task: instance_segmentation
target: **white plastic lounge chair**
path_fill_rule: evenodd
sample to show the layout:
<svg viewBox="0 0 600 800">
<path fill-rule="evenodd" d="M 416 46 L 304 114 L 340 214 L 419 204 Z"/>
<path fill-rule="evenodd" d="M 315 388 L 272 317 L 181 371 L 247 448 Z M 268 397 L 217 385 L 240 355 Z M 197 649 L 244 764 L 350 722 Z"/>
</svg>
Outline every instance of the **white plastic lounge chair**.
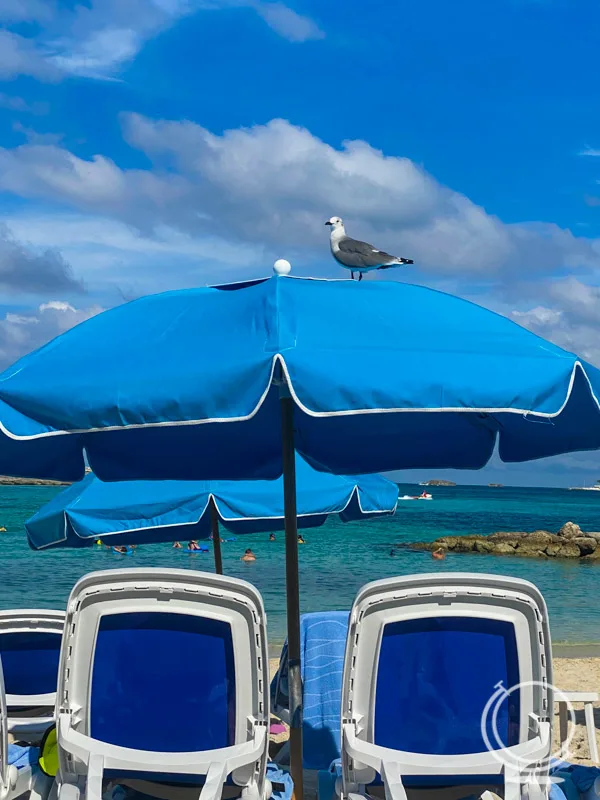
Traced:
<svg viewBox="0 0 600 800">
<path fill-rule="evenodd" d="M 63 611 L 40 609 L 17 609 L 0 612 L 0 655 L 3 665 L 8 715 L 8 731 L 18 739 L 30 742 L 39 741 L 48 727 L 53 724 L 59 659 L 65 616 Z"/>
<path fill-rule="evenodd" d="M 0 800 L 14 800 L 27 793 L 30 800 L 45 800 L 48 796 L 52 784 L 52 780 L 43 775 L 37 767 L 39 752 L 38 748 L 13 744 L 8 744 L 8 720 L 2 663 L 0 660 Z"/>
<path fill-rule="evenodd" d="M 76 583 L 69 600 L 59 675 L 57 705 L 59 768 L 59 798 L 75 800 L 84 787 L 87 800 L 101 800 L 103 780 L 129 778 L 159 783 L 159 797 L 167 785 L 195 787 L 202 800 L 217 800 L 228 780 L 246 800 L 262 800 L 270 795 L 270 785 L 265 776 L 268 742 L 269 694 L 265 615 L 259 591 L 245 581 L 191 570 L 148 569 L 115 570 L 91 573 Z"/>
<path fill-rule="evenodd" d="M 517 800 L 526 791 L 530 800 L 546 797 L 552 730 L 552 668 L 550 639 L 546 606 L 539 591 L 526 581 L 501 576 L 455 573 L 436 573 L 401 577 L 369 583 L 359 591 L 352 609 L 345 657 L 342 699 L 342 769 L 341 792 L 344 799 L 365 793 L 365 787 L 381 778 L 387 800 L 407 800 L 407 787 L 470 787 L 463 796 L 502 784 L 505 800 Z M 492 727 L 495 720 L 497 738 Z"/>
</svg>

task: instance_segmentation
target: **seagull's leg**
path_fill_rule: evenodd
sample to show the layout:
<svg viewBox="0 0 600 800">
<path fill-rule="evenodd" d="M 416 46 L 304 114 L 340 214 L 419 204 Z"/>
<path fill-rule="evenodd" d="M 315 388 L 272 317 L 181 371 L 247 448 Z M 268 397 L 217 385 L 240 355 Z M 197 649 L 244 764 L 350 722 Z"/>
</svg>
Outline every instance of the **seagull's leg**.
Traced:
<svg viewBox="0 0 600 800">
<path fill-rule="evenodd" d="M 363 273 L 361 272 L 359 272 L 359 282 L 362 281 Z"/>
<path fill-rule="evenodd" d="M 354 280 L 354 273 L 351 269 L 351 280 Z"/>
</svg>

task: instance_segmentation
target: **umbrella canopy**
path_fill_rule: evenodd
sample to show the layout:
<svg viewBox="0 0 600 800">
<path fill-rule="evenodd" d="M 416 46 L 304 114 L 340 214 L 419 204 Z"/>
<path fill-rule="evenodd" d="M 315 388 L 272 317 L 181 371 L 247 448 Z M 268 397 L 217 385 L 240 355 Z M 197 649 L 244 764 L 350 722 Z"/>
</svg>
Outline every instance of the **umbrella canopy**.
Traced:
<svg viewBox="0 0 600 800">
<path fill-rule="evenodd" d="M 0 473 L 79 481 L 84 475 L 84 448 L 93 471 L 103 480 L 144 479 L 218 479 L 275 478 L 282 470 L 279 402 L 282 386 L 293 399 L 296 449 L 314 466 L 344 475 L 404 468 L 480 468 L 489 460 L 498 438 L 501 459 L 519 461 L 600 446 L 600 371 L 505 318 L 461 299 L 422 287 L 397 283 L 312 280 L 275 276 L 270 279 L 221 287 L 169 292 L 136 300 L 94 317 L 17 362 L 0 376 Z"/>
<path fill-rule="evenodd" d="M 25 525 L 30 546 L 34 549 L 90 546 L 99 538 L 112 545 L 134 544 L 208 538 L 211 533 L 211 498 L 216 508 L 219 520 L 229 531 L 236 534 L 283 529 L 283 478 L 267 481 L 169 481 L 151 482 L 139 481 L 104 483 L 90 473 L 84 480 L 62 491 L 36 513 Z M 344 522 L 378 515 L 394 513 L 398 499 L 398 485 L 379 475 L 341 476 L 315 471 L 298 456 L 296 463 L 298 528 L 321 526 L 330 514 L 337 514 Z"/>
<path fill-rule="evenodd" d="M 22 359 L 0 375 L 0 474 L 79 481 L 84 476 L 85 458 L 101 480 L 271 479 L 284 474 L 290 711 L 290 759 L 297 797 L 302 798 L 302 736 L 295 449 L 315 468 L 340 474 L 374 473 L 407 468 L 480 468 L 488 461 L 497 443 L 503 461 L 520 461 L 600 446 L 600 371 L 505 318 L 466 301 L 422 287 L 396 283 L 310 280 L 278 276 L 222 287 L 170 292 L 133 301 L 90 319 Z"/>
</svg>

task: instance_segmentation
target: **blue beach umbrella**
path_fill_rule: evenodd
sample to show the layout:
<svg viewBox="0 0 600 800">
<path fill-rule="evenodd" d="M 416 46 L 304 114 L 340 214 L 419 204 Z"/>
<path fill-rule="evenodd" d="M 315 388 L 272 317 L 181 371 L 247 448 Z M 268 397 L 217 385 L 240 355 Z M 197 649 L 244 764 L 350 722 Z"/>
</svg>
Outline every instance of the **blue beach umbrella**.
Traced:
<svg viewBox="0 0 600 800">
<path fill-rule="evenodd" d="M 600 446 L 600 371 L 574 355 L 546 341 L 504 317 L 445 293 L 401 283 L 310 280 L 275 276 L 270 279 L 221 287 L 175 291 L 145 297 L 105 312 L 73 328 L 19 361 L 0 375 L 0 473 L 74 481 L 84 478 L 84 450 L 94 473 L 103 480 L 144 479 L 239 479 L 274 478 L 282 473 L 280 399 L 290 399 L 297 451 L 315 468 L 345 474 L 432 467 L 478 468 L 486 464 L 498 439 L 500 457 L 505 461 L 519 461 Z"/>
<path fill-rule="evenodd" d="M 99 537 L 107 544 L 120 545 L 168 542 L 183 539 L 206 539 L 213 533 L 216 557 L 219 550 L 218 522 L 234 534 L 282 530 L 284 517 L 282 477 L 268 481 L 137 481 L 105 483 L 89 473 L 84 479 L 61 492 L 25 523 L 30 546 L 34 549 L 92 546 Z M 298 527 L 307 528 L 321 526 L 331 513 L 345 522 L 394 513 L 398 499 L 398 485 L 379 475 L 339 476 L 314 470 L 302 458 L 296 457 Z"/>
<path fill-rule="evenodd" d="M 301 798 L 301 699 L 294 448 L 315 468 L 344 475 L 412 468 L 481 468 L 497 446 L 501 460 L 514 462 L 600 447 L 600 372 L 586 362 L 496 314 L 458 298 L 426 288 L 398 283 L 300 279 L 275 275 L 269 279 L 148 296 L 103 313 L 79 325 L 19 361 L 0 376 L 0 474 L 76 480 L 84 477 L 84 451 L 94 472 L 103 480 L 160 479 L 250 479 L 284 477 L 292 772 Z"/>
</svg>

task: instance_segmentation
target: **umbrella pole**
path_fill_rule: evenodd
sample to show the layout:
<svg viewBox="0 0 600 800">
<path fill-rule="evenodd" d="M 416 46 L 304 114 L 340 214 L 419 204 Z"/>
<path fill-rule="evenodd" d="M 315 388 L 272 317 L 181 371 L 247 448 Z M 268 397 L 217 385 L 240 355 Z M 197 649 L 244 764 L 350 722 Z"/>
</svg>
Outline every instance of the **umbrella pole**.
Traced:
<svg viewBox="0 0 600 800">
<path fill-rule="evenodd" d="M 210 503 L 211 527 L 211 532 L 213 540 L 213 545 L 215 568 L 215 572 L 218 574 L 223 574 L 222 555 L 218 512 L 213 498 L 211 496 Z"/>
<path fill-rule="evenodd" d="M 282 396 L 280 400 L 282 424 L 282 450 L 285 521 L 287 626 L 288 650 L 288 681 L 290 724 L 290 769 L 294 784 L 294 795 L 299 800 L 303 800 L 302 719 L 302 688 L 300 662 L 300 621 L 296 486 L 294 430 L 294 400 L 289 396 Z"/>
</svg>

